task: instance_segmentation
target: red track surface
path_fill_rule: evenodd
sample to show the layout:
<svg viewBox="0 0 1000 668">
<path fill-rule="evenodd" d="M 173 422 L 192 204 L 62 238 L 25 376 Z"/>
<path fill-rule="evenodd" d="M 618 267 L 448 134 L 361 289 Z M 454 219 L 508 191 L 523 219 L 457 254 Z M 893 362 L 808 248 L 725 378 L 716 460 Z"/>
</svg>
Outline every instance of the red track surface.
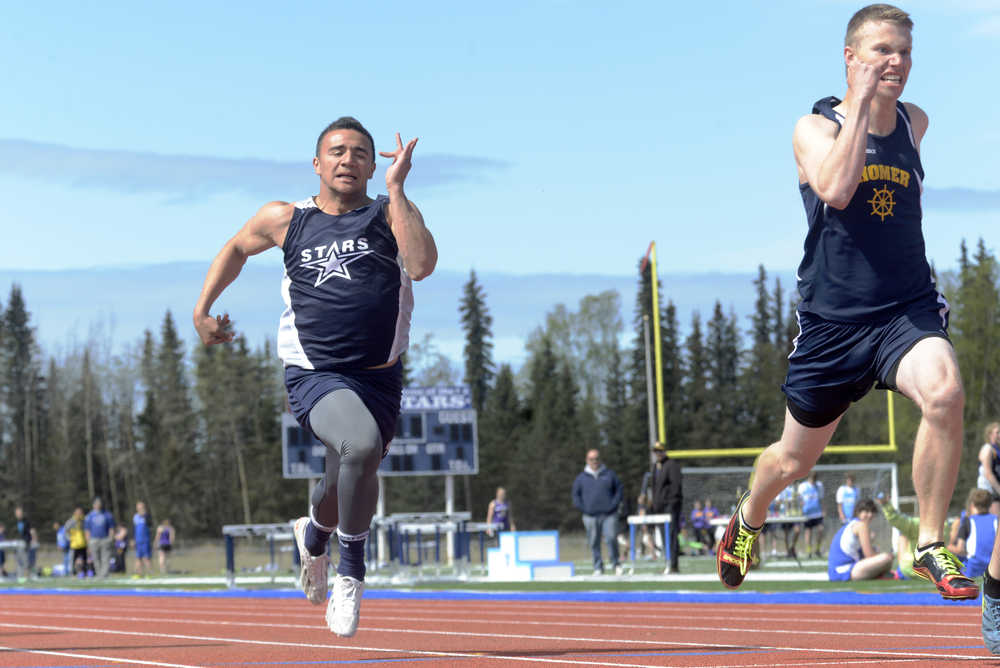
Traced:
<svg viewBox="0 0 1000 668">
<path fill-rule="evenodd" d="M 6 594 L 0 597 L 0 666 L 185 666 L 282 665 L 503 666 L 718 666 L 728 668 L 843 665 L 876 666 L 904 663 L 909 666 L 1000 665 L 1000 657 L 991 657 L 981 643 L 978 608 L 813 605 L 545 602 L 374 599 L 363 602 L 360 632 L 352 639 L 339 638 L 325 629 L 324 609 L 302 600 L 243 598 Z"/>
</svg>

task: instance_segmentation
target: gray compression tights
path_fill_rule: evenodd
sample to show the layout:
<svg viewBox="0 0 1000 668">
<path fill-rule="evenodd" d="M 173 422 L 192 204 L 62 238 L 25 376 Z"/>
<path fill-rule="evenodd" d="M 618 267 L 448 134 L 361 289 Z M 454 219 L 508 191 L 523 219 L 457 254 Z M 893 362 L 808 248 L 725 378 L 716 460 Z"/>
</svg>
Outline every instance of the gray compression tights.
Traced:
<svg viewBox="0 0 1000 668">
<path fill-rule="evenodd" d="M 382 438 L 375 419 L 354 391 L 347 389 L 338 389 L 324 396 L 309 413 L 309 421 L 314 432 L 326 446 L 325 476 L 317 485 L 311 497 L 314 521 L 325 527 L 338 527 L 341 534 L 352 536 L 367 532 L 375 512 L 379 493 L 377 473 L 383 450 Z"/>
</svg>

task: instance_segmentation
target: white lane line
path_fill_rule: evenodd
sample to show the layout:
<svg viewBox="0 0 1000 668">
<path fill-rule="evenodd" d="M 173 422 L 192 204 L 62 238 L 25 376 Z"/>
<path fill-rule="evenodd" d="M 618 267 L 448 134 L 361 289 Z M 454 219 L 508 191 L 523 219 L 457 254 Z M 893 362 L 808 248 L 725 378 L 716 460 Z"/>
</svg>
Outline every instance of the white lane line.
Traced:
<svg viewBox="0 0 1000 668">
<path fill-rule="evenodd" d="M 14 624 L 0 622 L 0 627 L 56 630 L 61 631 L 97 633 L 192 640 L 251 644 L 297 648 L 350 650 L 351 651 L 456 658 L 470 658 L 478 660 L 496 660 L 504 662 L 516 661 L 601 666 L 608 666 L 607 661 L 591 661 L 562 658 L 548 658 L 524 656 L 494 655 L 488 653 L 421 650 L 390 648 L 364 647 L 348 645 L 339 645 L 256 640 L 237 638 L 224 638 L 175 634 L 136 632 L 99 629 Z M 666 666 L 659 664 L 616 663 L 612 665 L 624 668 L 683 668 L 680 666 Z M 180 668 L 198 668 L 193 666 L 183 666 Z M 571 653 L 572 649 L 565 652 Z"/>
<path fill-rule="evenodd" d="M 173 668 L 199 668 L 198 666 L 150 661 L 134 659 L 124 659 L 100 655 L 93 655 L 80 653 L 10 647 L 0 646 L 0 651 L 8 651 L 18 653 L 38 654 L 64 657 L 90 659 L 109 662 L 136 664 L 156 666 L 161 666 Z"/>
<path fill-rule="evenodd" d="M 521 620 L 515 626 L 562 626 L 566 627 L 623 629 L 628 630 L 680 633 L 691 631 L 782 634 L 796 636 L 806 635 L 830 637 L 898 638 L 914 638 L 914 632 L 870 632 L 819 630 L 768 629 L 714 626 L 673 626 L 666 630 L 663 626 L 614 623 L 541 621 Z M 100 614 L 88 614 L 87 619 L 134 622 L 196 624 L 215 626 L 225 626 L 259 628 L 326 629 L 326 625 L 284 623 L 280 624 L 234 620 L 208 620 L 185 618 L 123 616 Z M 443 631 L 431 629 L 395 628 L 379 628 L 362 625 L 359 630 L 376 630 L 381 632 L 460 635 L 475 637 L 501 637 L 538 640 L 548 639 L 552 636 L 540 635 L 487 633 L 474 631 Z M 0 615 L 22 617 L 66 618 L 74 621 L 79 615 L 52 612 L 0 611 Z M 435 617 L 426 621 L 436 623 L 459 624 L 495 623 L 495 621 L 463 618 Z M 943 634 L 939 635 L 921 634 L 921 638 L 932 640 L 964 640 L 977 641 L 982 638 L 978 635 Z M 412 622 L 413 618 L 408 616 L 369 615 L 377 622 Z M 635 642 L 703 646 L 705 643 L 679 643 L 668 641 L 639 640 Z M 607 640 L 592 638 L 564 638 L 586 642 L 602 642 Z M 630 642 L 626 640 L 611 639 L 616 642 Z"/>
<path fill-rule="evenodd" d="M 499 639 L 557 641 L 559 642 L 666 646 L 711 649 L 749 649 L 761 651 L 804 652 L 815 652 L 827 654 L 855 654 L 879 656 L 891 655 L 893 659 L 902 658 L 918 658 L 978 660 L 994 660 L 993 656 L 949 654 L 901 650 L 897 648 L 888 650 L 846 649 L 717 643 L 682 642 L 672 641 L 633 639 L 610 639 L 537 635 L 460 632 L 369 627 L 365 626 L 358 630 L 388 633 L 453 637 L 475 637 Z M 550 660 L 537 657 L 514 657 L 507 655 L 495 656 L 488 654 L 383 648 L 257 640 L 242 638 L 226 638 L 195 636 L 183 634 L 148 633 L 116 630 L 30 625 L 0 622 L 0 627 L 27 628 L 129 635 L 278 646 L 341 649 L 350 649 L 360 651 L 424 654 L 434 656 L 471 656 L 503 660 L 515 660 L 548 662 L 557 661 L 590 665 L 607 665 L 601 661 L 597 663 L 564 659 Z M 242 622 L 211 622 L 208 624 L 281 628 L 281 625 L 254 624 Z M 835 635 L 858 636 L 851 633 L 836 633 Z M 961 639 L 954 636 L 946 636 L 953 640 Z M 586 654 L 586 649 L 579 649 L 579 653 Z M 614 665 L 632 666 L 634 664 L 619 664 Z M 706 627 L 718 631 L 728 630 Z M 189 619 L 179 623 L 191 623 Z M 892 636 L 904 634 L 887 634 Z"/>
</svg>

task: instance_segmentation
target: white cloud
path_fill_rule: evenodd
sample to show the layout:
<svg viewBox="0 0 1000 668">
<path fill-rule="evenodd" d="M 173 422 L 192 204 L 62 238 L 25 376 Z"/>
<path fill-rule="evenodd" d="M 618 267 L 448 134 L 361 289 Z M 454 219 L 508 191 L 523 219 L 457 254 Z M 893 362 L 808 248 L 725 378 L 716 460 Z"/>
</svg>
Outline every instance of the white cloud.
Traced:
<svg viewBox="0 0 1000 668">
<path fill-rule="evenodd" d="M 234 159 L 206 156 L 171 155 L 115 150 L 84 149 L 45 143 L 0 138 L 0 172 L 30 181 L 87 188 L 100 188 L 122 193 L 162 193 L 174 200 L 196 200 L 220 193 L 238 192 L 259 196 L 269 193 L 301 190 L 303 182 L 314 183 L 311 156 L 304 156 L 302 162 L 284 162 L 260 159 Z M 490 173 L 509 167 L 507 163 L 482 157 L 441 154 L 414 157 L 414 167 L 407 184 L 416 187 L 431 187 L 478 180 Z M 383 159 L 373 181 L 380 179 L 387 161 Z"/>
</svg>

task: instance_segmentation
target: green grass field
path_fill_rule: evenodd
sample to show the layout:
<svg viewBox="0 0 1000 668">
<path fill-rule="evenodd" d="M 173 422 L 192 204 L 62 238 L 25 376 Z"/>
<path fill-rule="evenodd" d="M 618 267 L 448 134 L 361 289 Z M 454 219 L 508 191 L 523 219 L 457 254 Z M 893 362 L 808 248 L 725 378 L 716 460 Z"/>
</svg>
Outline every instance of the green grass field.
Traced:
<svg viewBox="0 0 1000 668">
<path fill-rule="evenodd" d="M 559 581 L 511 582 L 486 581 L 486 566 L 480 563 L 478 543 L 472 545 L 472 560 L 467 569 L 459 571 L 445 565 L 425 564 L 421 567 L 390 567 L 370 571 L 369 586 L 420 589 L 459 589 L 475 591 L 725 591 L 715 577 L 715 556 L 682 556 L 680 561 L 681 575 L 664 576 L 662 561 L 640 560 L 631 565 L 632 574 L 593 576 L 584 534 L 567 534 L 560 537 L 560 559 L 573 562 L 577 578 Z M 0 586 L 35 588 L 90 588 L 100 586 L 148 586 L 158 588 L 204 589 L 224 587 L 225 563 L 224 541 L 181 542 L 171 554 L 167 576 L 159 576 L 155 553 L 153 558 L 154 576 L 148 580 L 132 578 L 133 556 L 128 554 L 126 575 L 114 574 L 106 581 L 60 577 L 39 577 L 22 583 L 10 578 Z M 832 583 L 825 580 L 826 564 L 821 560 L 806 560 L 800 565 L 783 559 L 767 562 L 751 573 L 741 590 L 764 592 L 805 591 L 910 592 L 934 591 L 927 582 L 920 581 L 879 580 L 857 583 Z M 290 542 L 275 544 L 276 569 L 270 570 L 271 549 L 264 539 L 238 539 L 236 543 L 237 585 L 246 588 L 290 588 L 293 575 Z M 39 550 L 38 567 L 45 568 L 61 562 L 61 554 L 54 549 Z M 429 550 L 425 559 L 434 555 Z"/>
</svg>

